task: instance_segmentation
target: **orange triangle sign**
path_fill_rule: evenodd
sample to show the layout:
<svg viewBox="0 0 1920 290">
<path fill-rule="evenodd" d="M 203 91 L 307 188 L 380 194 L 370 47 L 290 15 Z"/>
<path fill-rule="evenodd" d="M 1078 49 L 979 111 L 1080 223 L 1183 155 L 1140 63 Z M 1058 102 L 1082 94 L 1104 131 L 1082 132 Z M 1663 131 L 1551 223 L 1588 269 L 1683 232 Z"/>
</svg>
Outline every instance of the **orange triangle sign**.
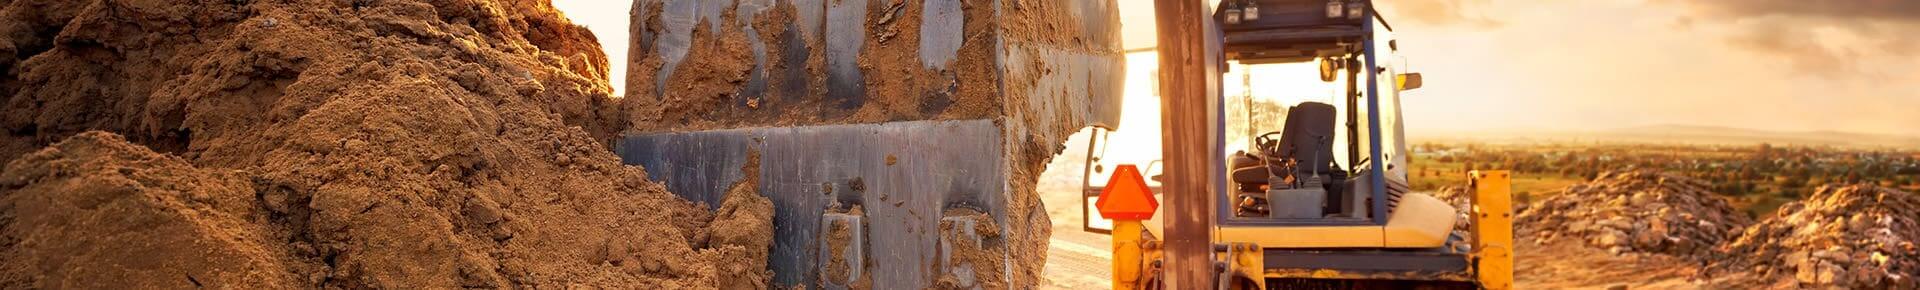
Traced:
<svg viewBox="0 0 1920 290">
<path fill-rule="evenodd" d="M 1109 219 L 1122 220 L 1144 220 L 1150 218 L 1158 208 L 1158 202 L 1135 165 L 1119 165 L 1095 203 L 1101 215 Z"/>
</svg>

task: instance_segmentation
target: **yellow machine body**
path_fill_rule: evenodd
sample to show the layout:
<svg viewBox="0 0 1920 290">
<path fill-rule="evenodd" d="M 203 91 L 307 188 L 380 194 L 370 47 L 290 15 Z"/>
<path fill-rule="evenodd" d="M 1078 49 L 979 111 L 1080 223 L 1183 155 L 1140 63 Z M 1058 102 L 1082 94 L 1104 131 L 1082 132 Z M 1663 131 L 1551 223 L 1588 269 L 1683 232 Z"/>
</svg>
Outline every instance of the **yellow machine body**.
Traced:
<svg viewBox="0 0 1920 290">
<path fill-rule="evenodd" d="M 1438 248 L 1445 244 L 1458 216 L 1454 208 L 1445 202 L 1426 194 L 1412 193 L 1403 197 L 1399 209 L 1390 216 L 1387 225 L 1296 226 L 1217 226 L 1213 239 L 1219 243 L 1246 243 L 1259 245 L 1266 248 L 1393 248 L 1407 249 Z M 1148 230 L 1158 237 L 1161 224 L 1157 218 L 1145 221 Z"/>
<path fill-rule="evenodd" d="M 1509 171 L 1498 170 L 1494 171 L 1476 171 L 1471 174 L 1472 182 L 1470 224 L 1469 230 L 1471 234 L 1477 277 L 1483 287 L 1489 289 L 1511 289 L 1513 280 L 1513 219 L 1511 200 L 1511 176 Z"/>
<path fill-rule="evenodd" d="M 1511 174 L 1507 171 L 1472 171 L 1468 233 L 1472 251 L 1461 258 L 1470 260 L 1468 270 L 1456 273 L 1410 273 L 1350 272 L 1331 269 L 1264 269 L 1263 252 L 1294 249 L 1424 249 L 1445 247 L 1460 212 L 1445 202 L 1426 194 L 1407 194 L 1385 226 L 1326 226 L 1217 227 L 1214 232 L 1215 243 L 1229 246 L 1217 255 L 1229 267 L 1227 273 L 1253 289 L 1264 289 L 1267 279 L 1418 280 L 1470 282 L 1484 289 L 1511 289 L 1513 276 L 1511 190 Z M 1115 289 L 1136 289 L 1157 272 L 1149 266 L 1163 254 L 1153 241 L 1141 238 L 1140 231 L 1148 232 L 1147 238 L 1160 236 L 1160 216 L 1145 221 L 1117 221 L 1114 232 Z"/>
</svg>

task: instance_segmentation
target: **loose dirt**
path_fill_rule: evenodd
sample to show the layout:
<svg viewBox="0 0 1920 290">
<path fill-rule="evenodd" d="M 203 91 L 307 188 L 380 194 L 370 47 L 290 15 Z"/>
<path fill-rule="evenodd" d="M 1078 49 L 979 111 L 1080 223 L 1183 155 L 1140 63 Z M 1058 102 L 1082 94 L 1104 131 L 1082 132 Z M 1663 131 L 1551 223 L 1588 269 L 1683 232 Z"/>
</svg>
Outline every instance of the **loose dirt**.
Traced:
<svg viewBox="0 0 1920 290">
<path fill-rule="evenodd" d="M 617 286 L 646 288 L 743 287 L 736 275 L 764 272 L 765 237 L 770 236 L 770 204 L 743 195 L 727 199 L 718 216 L 668 193 L 637 167 L 621 165 L 602 142 L 627 127 L 624 113 L 607 94 L 606 61 L 589 32 L 568 22 L 545 1 L 431 0 L 345 1 L 300 0 L 274 2 L 17 0 L 0 3 L 0 62 L 10 66 L 0 84 L 7 96 L 0 117 L 0 159 L 9 160 L 0 199 L 0 288 L 61 288 L 94 285 L 164 285 L 263 288 L 381 287 L 400 288 Z"/>
<path fill-rule="evenodd" d="M 993 250 L 1007 248 L 996 244 L 1002 244 L 1006 242 L 1000 234 L 1000 228 L 988 214 L 971 209 L 958 208 L 948 210 L 944 213 L 940 228 L 943 240 L 950 252 L 941 253 L 946 263 L 941 266 L 945 274 L 936 281 L 935 287 L 941 289 L 1002 289 L 1013 288 L 1002 284 L 1006 277 L 1003 265 L 1007 265 L 1009 255 Z"/>
<path fill-rule="evenodd" d="M 759 194 L 758 181 L 759 152 L 749 152 L 749 157 L 742 169 L 747 177 L 734 185 L 728 192 L 721 206 L 716 210 L 713 221 L 709 226 L 712 232 L 706 247 L 721 249 L 722 253 L 716 262 L 721 269 L 720 289 L 770 289 L 773 274 L 768 266 L 768 257 L 773 245 L 773 222 L 774 207 L 770 199 Z"/>
<path fill-rule="evenodd" d="M 275 238 L 269 227 L 249 220 L 265 216 L 265 210 L 255 206 L 252 186 L 243 173 L 194 168 L 181 158 L 160 154 L 128 142 L 116 135 L 97 131 L 85 133 L 14 162 L 0 178 L 5 193 L 0 199 L 0 242 L 0 287 L 113 288 L 134 285 L 162 288 L 222 287 L 227 288 L 285 288 L 298 285 L 307 278 L 294 273 L 323 267 L 317 263 L 299 261 L 286 252 L 266 244 Z"/>
<path fill-rule="evenodd" d="M 827 249 L 829 256 L 827 263 L 823 267 L 821 280 L 834 285 L 841 285 L 856 289 L 872 289 L 871 270 L 864 270 L 868 266 L 862 261 L 853 261 L 847 260 L 847 251 L 854 249 L 856 241 L 854 237 L 856 225 L 854 220 L 842 219 L 835 219 L 826 224 L 827 230 L 822 238 L 827 245 Z M 845 210 L 838 210 L 834 212 L 848 216 L 864 216 L 862 206 L 855 205 Z M 855 270 L 859 270 L 860 277 L 852 277 Z M 859 247 L 865 248 L 864 244 Z"/>
<path fill-rule="evenodd" d="M 1000 74 L 995 73 L 991 33 L 997 22 L 992 6 L 973 2 L 963 3 L 965 37 L 952 64 L 928 65 L 920 62 L 920 35 L 924 1 L 869 0 L 859 28 L 830 31 L 829 21 L 797 22 L 798 4 L 786 3 L 765 7 L 746 1 L 723 1 L 700 4 L 720 8 L 717 19 L 694 18 L 686 41 L 675 37 L 685 25 L 662 11 L 669 8 L 667 1 L 637 0 L 635 6 L 634 47 L 629 70 L 628 97 L 621 100 L 633 132 L 686 131 L 748 127 L 872 123 L 914 120 L 981 119 L 999 116 L 1006 100 L 1001 99 Z M 863 77 L 858 86 L 836 86 L 829 84 L 828 33 L 840 37 L 863 33 L 856 58 L 852 60 Z M 677 41 L 685 41 L 684 55 L 663 51 L 658 47 L 683 45 Z M 758 86 L 751 81 L 759 75 L 766 84 Z M 819 14 L 824 7 L 812 7 L 810 11 Z"/>
</svg>

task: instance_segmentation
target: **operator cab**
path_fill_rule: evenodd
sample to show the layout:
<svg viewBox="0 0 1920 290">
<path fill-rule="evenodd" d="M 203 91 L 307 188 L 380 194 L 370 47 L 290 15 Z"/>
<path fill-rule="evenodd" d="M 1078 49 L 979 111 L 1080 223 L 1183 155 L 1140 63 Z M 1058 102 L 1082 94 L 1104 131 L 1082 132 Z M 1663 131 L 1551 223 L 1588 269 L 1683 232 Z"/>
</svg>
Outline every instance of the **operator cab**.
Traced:
<svg viewBox="0 0 1920 290">
<path fill-rule="evenodd" d="M 1253 243 L 1269 248 L 1314 249 L 1442 248 L 1447 243 L 1458 216 L 1451 205 L 1430 196 L 1410 193 L 1399 92 L 1421 87 L 1420 75 L 1401 73 L 1390 26 L 1374 13 L 1369 0 L 1223 0 L 1214 13 L 1225 72 L 1222 83 L 1220 131 L 1227 146 L 1216 164 L 1226 175 L 1220 196 L 1211 198 L 1215 241 Z M 1108 227 L 1090 205 L 1101 190 L 1091 179 L 1100 171 L 1099 136 L 1088 147 L 1087 180 L 1083 180 L 1085 230 L 1104 233 Z M 1161 224 L 1158 215 L 1145 221 L 1146 229 L 1158 236 Z M 1155 163 L 1146 165 L 1144 173 L 1154 176 Z M 1262 72 L 1289 69 L 1291 73 L 1268 74 Z"/>
<path fill-rule="evenodd" d="M 1411 195 L 1405 166 L 1407 152 L 1399 109 L 1399 92 L 1420 86 L 1418 74 L 1402 74 L 1390 26 L 1376 14 L 1369 0 L 1224 0 L 1213 15 L 1222 33 L 1222 50 L 1231 70 L 1224 79 L 1241 78 L 1240 95 L 1222 95 L 1227 111 L 1244 110 L 1243 130 L 1224 130 L 1229 142 L 1246 144 L 1225 158 L 1228 175 L 1227 197 L 1216 199 L 1216 225 L 1224 240 L 1253 240 L 1264 246 L 1287 248 L 1421 248 L 1442 246 L 1452 229 L 1453 207 L 1426 195 Z M 1270 67 L 1318 72 L 1317 83 L 1311 74 L 1265 74 Z M 1260 108 L 1280 111 L 1259 114 Z"/>
</svg>

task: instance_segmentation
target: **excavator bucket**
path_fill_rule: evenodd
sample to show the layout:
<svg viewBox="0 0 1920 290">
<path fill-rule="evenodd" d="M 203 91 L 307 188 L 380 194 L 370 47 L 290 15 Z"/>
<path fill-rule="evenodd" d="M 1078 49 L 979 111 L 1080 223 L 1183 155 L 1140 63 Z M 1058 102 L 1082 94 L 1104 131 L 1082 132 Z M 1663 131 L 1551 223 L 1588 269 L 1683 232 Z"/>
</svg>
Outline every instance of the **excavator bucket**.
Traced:
<svg viewBox="0 0 1920 290">
<path fill-rule="evenodd" d="M 776 287 L 915 289 L 946 287 L 1022 288 L 1036 283 L 1041 264 L 1009 255 L 1044 250 L 1049 226 L 1032 184 L 1038 172 L 1068 137 L 1086 127 L 1118 125 L 1125 66 L 1119 42 L 1117 5 L 1111 0 L 1082 1 L 836 0 L 637 0 L 626 102 L 656 111 L 642 112 L 614 148 L 627 164 L 641 165 L 670 191 L 694 201 L 718 204 L 732 184 L 750 178 L 758 181 L 758 192 L 775 203 L 775 243 L 770 259 Z M 759 166 L 742 171 L 757 153 Z"/>
<path fill-rule="evenodd" d="M 920 121 L 878 124 L 746 129 L 627 136 L 617 150 L 627 162 L 643 166 L 653 178 L 666 184 L 669 190 L 690 200 L 718 205 L 732 184 L 745 178 L 743 169 L 753 151 L 758 154 L 758 192 L 775 202 L 775 243 L 770 262 L 779 285 L 808 284 L 819 273 L 860 273 L 861 256 L 876 267 L 868 268 L 872 285 L 932 285 L 928 278 L 947 274 L 933 272 L 940 263 L 941 228 L 945 211 L 962 208 L 985 212 L 994 225 L 1006 225 L 1007 168 L 1002 150 L 1000 129 L 990 120 Z M 851 223 L 850 241 L 826 239 L 834 222 Z M 849 271 L 824 271 L 834 258 L 854 260 Z M 844 280 L 831 279 L 824 284 L 853 285 Z M 848 211 L 854 204 L 862 207 L 857 213 Z M 825 252 L 841 252 L 840 257 L 829 257 Z"/>
</svg>

